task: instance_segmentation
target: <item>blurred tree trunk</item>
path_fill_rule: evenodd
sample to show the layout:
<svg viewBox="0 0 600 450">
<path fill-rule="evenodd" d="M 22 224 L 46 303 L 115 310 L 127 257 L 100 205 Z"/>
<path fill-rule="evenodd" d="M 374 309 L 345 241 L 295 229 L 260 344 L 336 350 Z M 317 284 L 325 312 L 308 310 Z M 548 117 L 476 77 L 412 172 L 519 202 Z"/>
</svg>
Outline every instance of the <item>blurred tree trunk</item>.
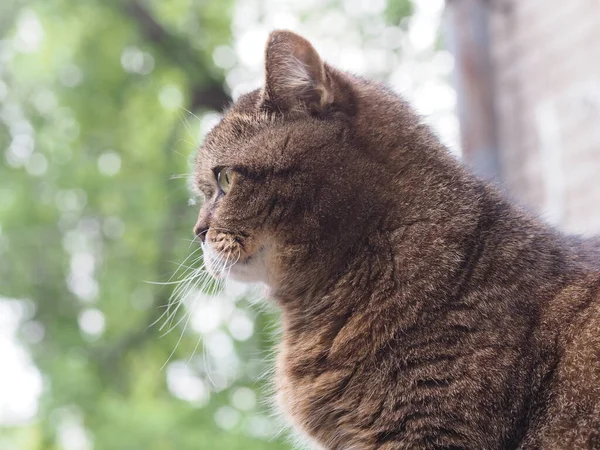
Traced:
<svg viewBox="0 0 600 450">
<path fill-rule="evenodd" d="M 461 133 L 462 154 L 466 162 L 473 166 L 477 173 L 487 179 L 500 179 L 500 173 L 492 72 L 489 50 L 489 38 L 488 21 L 490 4 L 485 0 L 447 0 L 447 27 L 449 46 L 455 58 L 455 82 L 458 95 L 458 109 Z"/>
</svg>

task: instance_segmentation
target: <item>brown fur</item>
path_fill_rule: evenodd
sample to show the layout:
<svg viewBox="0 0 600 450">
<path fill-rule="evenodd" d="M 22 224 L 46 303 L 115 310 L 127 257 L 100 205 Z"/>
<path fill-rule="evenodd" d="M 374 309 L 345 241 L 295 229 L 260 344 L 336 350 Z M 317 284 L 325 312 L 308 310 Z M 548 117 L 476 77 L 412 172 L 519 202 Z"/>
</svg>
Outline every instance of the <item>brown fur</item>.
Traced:
<svg viewBox="0 0 600 450">
<path fill-rule="evenodd" d="M 447 151 L 400 97 L 378 84 L 349 75 L 324 64 L 308 41 L 289 32 L 279 31 L 271 34 L 266 54 L 266 87 L 241 97 L 208 136 L 196 159 L 196 183 L 206 196 L 196 228 L 210 246 L 237 258 L 239 269 L 264 260 L 265 281 L 282 312 L 283 334 L 277 365 L 277 400 L 293 425 L 321 447 L 331 449 L 539 449 L 600 448 L 600 244 L 564 236 L 512 204 L 495 189 L 468 172 Z M 214 173 L 221 167 L 233 168 L 232 186 L 226 195 L 218 190 Z"/>
</svg>

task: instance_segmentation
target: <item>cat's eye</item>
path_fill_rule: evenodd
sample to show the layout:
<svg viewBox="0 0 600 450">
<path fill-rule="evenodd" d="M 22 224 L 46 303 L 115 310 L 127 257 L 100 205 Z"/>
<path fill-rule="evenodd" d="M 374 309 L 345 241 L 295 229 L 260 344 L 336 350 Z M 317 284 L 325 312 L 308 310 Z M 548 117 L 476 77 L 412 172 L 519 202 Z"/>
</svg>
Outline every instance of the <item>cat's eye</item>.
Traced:
<svg viewBox="0 0 600 450">
<path fill-rule="evenodd" d="M 221 191 L 225 194 L 229 191 L 231 183 L 231 170 L 227 168 L 221 168 L 217 174 L 217 182 L 219 187 Z"/>
</svg>

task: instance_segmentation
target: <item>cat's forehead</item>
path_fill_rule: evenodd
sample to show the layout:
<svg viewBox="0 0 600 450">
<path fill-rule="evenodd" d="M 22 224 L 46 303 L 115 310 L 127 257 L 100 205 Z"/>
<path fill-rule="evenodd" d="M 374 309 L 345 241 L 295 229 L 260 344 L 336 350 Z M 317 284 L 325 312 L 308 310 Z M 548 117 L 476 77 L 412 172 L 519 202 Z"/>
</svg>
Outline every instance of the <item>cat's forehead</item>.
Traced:
<svg viewBox="0 0 600 450">
<path fill-rule="evenodd" d="M 257 90 L 243 96 L 230 108 L 226 111 L 222 119 L 208 134 L 200 151 L 206 157 L 213 159 L 230 158 L 239 155 L 240 151 L 247 142 L 255 138 L 267 128 L 274 132 L 278 123 L 282 122 L 283 118 L 260 107 L 260 91 Z"/>
</svg>

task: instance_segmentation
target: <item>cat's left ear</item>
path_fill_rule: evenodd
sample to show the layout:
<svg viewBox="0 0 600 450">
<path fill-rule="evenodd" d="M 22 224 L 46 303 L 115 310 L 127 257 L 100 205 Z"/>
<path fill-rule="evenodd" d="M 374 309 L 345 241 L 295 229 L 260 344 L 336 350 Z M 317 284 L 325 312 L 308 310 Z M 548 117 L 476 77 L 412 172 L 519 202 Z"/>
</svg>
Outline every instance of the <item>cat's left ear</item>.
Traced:
<svg viewBox="0 0 600 450">
<path fill-rule="evenodd" d="M 292 32 L 279 30 L 271 33 L 267 42 L 265 59 L 266 64 L 265 85 L 263 96 L 263 107 L 283 112 L 298 109 L 307 109 L 314 112 L 323 110 L 334 101 L 334 95 L 331 77 L 327 70 L 325 65 L 312 45 L 306 39 Z"/>
</svg>

